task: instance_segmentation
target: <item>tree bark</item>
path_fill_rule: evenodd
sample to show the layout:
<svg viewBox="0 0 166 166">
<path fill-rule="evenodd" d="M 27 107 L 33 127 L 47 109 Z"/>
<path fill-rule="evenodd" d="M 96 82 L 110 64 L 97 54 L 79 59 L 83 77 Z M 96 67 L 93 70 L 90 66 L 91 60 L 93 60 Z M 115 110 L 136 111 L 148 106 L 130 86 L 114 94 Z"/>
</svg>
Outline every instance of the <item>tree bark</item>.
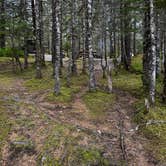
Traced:
<svg viewBox="0 0 166 166">
<path fill-rule="evenodd" d="M 164 59 L 164 76 L 163 85 L 164 83 L 163 90 L 163 101 L 166 102 L 166 31 L 164 34 L 164 46 L 163 51 L 164 49 L 163 53 Z"/>
<path fill-rule="evenodd" d="M 54 65 L 53 63 L 54 70 L 55 74 L 54 72 L 55 82 L 54 93 L 57 95 L 61 94 L 60 93 L 60 79 L 59 75 L 60 65 L 60 1 L 58 0 L 52 0 L 52 23 L 53 21 L 52 26 L 52 54 L 54 58 L 54 63 L 53 61 Z"/>
<path fill-rule="evenodd" d="M 151 104 L 154 104 L 155 102 L 155 94 L 156 76 L 156 56 L 155 37 L 155 30 L 154 11 L 154 4 L 153 0 L 145 0 L 145 4 L 146 10 L 145 10 L 144 29 L 144 46 L 143 65 L 143 83 L 144 87 L 148 90 L 149 96 L 149 100 Z"/>
<path fill-rule="evenodd" d="M 5 15 L 5 0 L 1 0 L 0 3 L 0 33 L 1 31 L 0 36 L 0 48 L 5 48 L 5 22 L 6 24 Z"/>
<path fill-rule="evenodd" d="M 88 3 L 87 4 L 88 15 L 87 19 L 88 25 L 87 29 L 88 39 L 88 47 L 89 63 L 89 90 L 92 91 L 96 89 L 95 73 L 94 70 L 94 59 L 93 55 L 92 40 L 92 0 L 87 0 Z"/>
<path fill-rule="evenodd" d="M 36 2 L 35 6 L 36 20 L 36 29 L 35 27 L 36 31 L 35 34 L 36 40 L 35 38 L 36 42 L 36 78 L 40 79 L 41 77 L 42 79 L 41 64 L 42 53 L 41 46 L 41 39 L 40 41 L 41 37 L 40 39 L 41 29 L 40 30 L 41 26 L 41 8 L 40 10 L 41 4 L 40 6 L 41 0 L 37 0 L 34 2 Z"/>
<path fill-rule="evenodd" d="M 125 31 L 124 36 L 124 47 L 125 53 L 124 62 L 124 66 L 126 70 L 129 70 L 131 66 L 131 40 L 130 25 L 130 17 L 128 12 L 127 9 L 130 5 L 130 3 L 128 2 L 124 2 L 124 11 L 125 9 L 124 15 L 125 13 L 124 17 L 125 15 L 124 22 Z"/>
<path fill-rule="evenodd" d="M 72 34 L 71 32 L 72 42 L 71 40 L 72 44 L 71 42 L 72 46 L 72 64 L 71 69 L 72 67 L 71 71 L 72 69 L 72 74 L 75 75 L 77 74 L 77 70 L 76 59 L 77 54 L 76 56 L 77 52 L 76 51 L 76 29 L 75 31 L 76 26 L 75 19 L 75 0 L 72 0 L 71 9 L 71 21 L 72 19 L 71 24 L 71 28 Z"/>
</svg>

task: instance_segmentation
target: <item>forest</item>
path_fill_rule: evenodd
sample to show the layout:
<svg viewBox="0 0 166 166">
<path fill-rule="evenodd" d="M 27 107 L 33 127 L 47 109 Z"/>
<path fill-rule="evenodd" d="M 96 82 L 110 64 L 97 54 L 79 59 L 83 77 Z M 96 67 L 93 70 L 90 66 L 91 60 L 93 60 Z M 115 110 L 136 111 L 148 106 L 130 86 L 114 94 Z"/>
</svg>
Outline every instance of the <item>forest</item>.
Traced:
<svg viewBox="0 0 166 166">
<path fill-rule="evenodd" d="M 0 0 L 0 166 L 126 166 L 166 166 L 166 161 L 166 0 Z"/>
</svg>

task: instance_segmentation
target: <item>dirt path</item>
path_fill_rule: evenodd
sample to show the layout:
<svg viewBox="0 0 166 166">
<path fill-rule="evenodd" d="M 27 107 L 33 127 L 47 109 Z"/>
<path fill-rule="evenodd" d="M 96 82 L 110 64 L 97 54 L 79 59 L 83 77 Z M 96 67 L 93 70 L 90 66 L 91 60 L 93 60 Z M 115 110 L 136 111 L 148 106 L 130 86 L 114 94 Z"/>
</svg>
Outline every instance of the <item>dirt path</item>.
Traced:
<svg viewBox="0 0 166 166">
<path fill-rule="evenodd" d="M 89 111 L 82 99 L 82 96 L 86 93 L 87 89 L 83 88 L 75 97 L 70 107 L 60 105 L 56 105 L 45 101 L 43 93 L 29 93 L 23 85 L 24 80 L 17 79 L 8 92 L 7 100 L 13 100 L 15 101 L 5 106 L 11 110 L 10 117 L 14 124 L 9 135 L 7 142 L 3 149 L 2 156 L 3 154 L 1 165 L 4 166 L 32 166 L 37 164 L 37 160 L 41 152 L 49 134 L 55 123 L 73 126 L 75 130 L 70 131 L 70 133 L 73 137 L 81 135 L 83 137 L 76 143 L 82 146 L 91 146 L 102 149 L 103 156 L 104 156 L 110 159 L 110 163 L 116 163 L 113 165 L 118 165 L 117 161 L 124 161 L 125 165 L 138 166 L 153 166 L 147 153 L 143 147 L 143 143 L 147 141 L 139 136 L 134 129 L 135 125 L 131 121 L 134 110 L 132 105 L 136 100 L 129 94 L 119 90 L 115 90 L 116 98 L 116 103 L 108 110 L 104 120 L 95 120 L 90 117 L 88 113 Z M 17 138 L 30 140 L 34 143 L 35 147 L 33 150 L 27 151 L 25 148 L 22 152 L 15 148 L 11 148 L 11 143 L 19 139 Z M 63 145 L 63 155 L 64 156 L 65 145 Z"/>
</svg>

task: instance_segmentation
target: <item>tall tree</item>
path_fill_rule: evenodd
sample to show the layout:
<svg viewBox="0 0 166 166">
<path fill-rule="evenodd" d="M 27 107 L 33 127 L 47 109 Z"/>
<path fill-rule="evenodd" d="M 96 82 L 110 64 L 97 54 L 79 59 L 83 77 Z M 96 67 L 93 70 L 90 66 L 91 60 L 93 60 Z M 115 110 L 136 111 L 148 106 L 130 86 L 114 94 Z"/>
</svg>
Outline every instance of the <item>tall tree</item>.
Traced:
<svg viewBox="0 0 166 166">
<path fill-rule="evenodd" d="M 53 62 L 54 64 L 53 65 L 55 73 L 54 72 L 55 76 L 54 74 L 55 80 L 55 84 L 54 93 L 57 95 L 59 95 L 60 91 L 60 80 L 59 76 L 60 66 L 60 1 L 58 0 L 52 0 L 52 54 L 54 58 L 54 62 Z"/>
<path fill-rule="evenodd" d="M 76 74 L 77 72 L 76 57 L 77 59 L 76 55 L 77 57 L 76 44 L 76 35 L 77 37 L 76 30 L 76 11 L 75 13 L 76 7 L 76 3 L 75 5 L 76 1 L 74 0 L 72 0 L 71 5 L 71 39 L 72 51 L 71 49 L 72 53 L 72 64 L 71 69 L 72 67 L 71 71 L 72 69 L 72 74 Z"/>
<path fill-rule="evenodd" d="M 94 59 L 93 55 L 92 40 L 92 0 L 87 0 L 87 18 L 86 16 L 87 22 L 87 28 L 88 44 L 88 48 L 89 64 L 89 87 L 90 91 L 92 91 L 96 89 L 95 73 L 94 70 Z"/>
<path fill-rule="evenodd" d="M 42 13 L 41 10 L 42 10 L 41 7 L 41 0 L 37 0 L 34 2 L 36 2 L 35 6 L 36 20 L 36 29 L 35 27 L 36 31 L 35 35 L 36 39 L 35 38 L 36 42 L 36 78 L 40 78 L 38 79 L 42 78 L 41 65 L 42 54 L 41 41 L 41 30 L 42 22 L 41 18 L 42 20 L 41 13 Z"/>
<path fill-rule="evenodd" d="M 5 46 L 5 21 L 6 23 L 5 18 L 5 0 L 0 0 L 0 48 L 4 48 Z"/>
<path fill-rule="evenodd" d="M 123 26 L 124 30 L 124 49 L 125 53 L 124 56 L 125 54 L 124 61 L 124 66 L 126 70 L 129 70 L 131 65 L 131 34 L 130 29 L 131 29 L 130 25 L 131 23 L 129 10 L 128 10 L 130 6 L 130 2 L 129 1 L 125 1 L 124 4 L 124 28 Z"/>
<path fill-rule="evenodd" d="M 145 10 L 144 29 L 144 46 L 143 65 L 143 83 L 144 87 L 148 90 L 150 103 L 153 104 L 154 104 L 155 100 L 155 93 L 156 75 L 156 56 L 155 37 L 155 29 L 154 10 L 154 4 L 153 0 L 145 0 Z"/>
</svg>

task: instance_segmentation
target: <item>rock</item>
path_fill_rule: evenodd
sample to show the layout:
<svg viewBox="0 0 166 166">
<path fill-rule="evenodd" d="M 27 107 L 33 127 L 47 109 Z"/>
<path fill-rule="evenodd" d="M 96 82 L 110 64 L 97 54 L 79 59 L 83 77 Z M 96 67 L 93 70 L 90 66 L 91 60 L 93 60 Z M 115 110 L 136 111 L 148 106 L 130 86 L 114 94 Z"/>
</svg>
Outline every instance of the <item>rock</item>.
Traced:
<svg viewBox="0 0 166 166">
<path fill-rule="evenodd" d="M 34 143 L 32 141 L 28 140 L 21 140 L 19 141 L 15 141 L 11 142 L 11 150 L 19 152 L 18 151 L 20 152 L 21 151 L 31 152 L 34 152 L 35 148 Z"/>
<path fill-rule="evenodd" d="M 101 135 L 103 133 L 99 130 L 97 130 L 97 133 Z"/>
</svg>

